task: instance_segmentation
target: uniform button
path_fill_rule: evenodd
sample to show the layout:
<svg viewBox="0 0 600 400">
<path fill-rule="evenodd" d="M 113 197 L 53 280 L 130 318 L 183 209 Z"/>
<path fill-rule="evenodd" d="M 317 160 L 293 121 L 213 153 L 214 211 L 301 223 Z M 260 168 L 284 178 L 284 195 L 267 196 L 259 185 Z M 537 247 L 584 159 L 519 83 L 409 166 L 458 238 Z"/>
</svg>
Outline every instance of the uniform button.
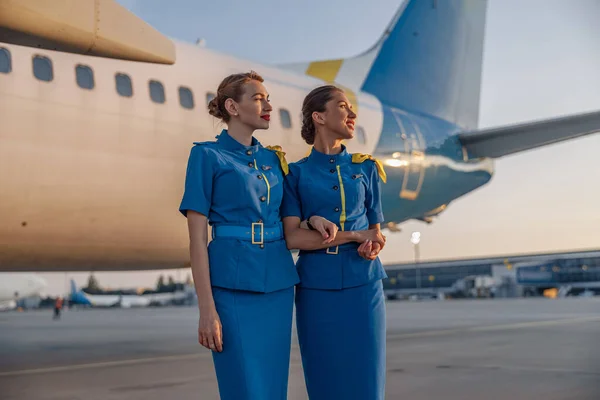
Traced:
<svg viewBox="0 0 600 400">
<path fill-rule="evenodd" d="M 336 184 L 334 187 L 333 185 L 333 190 L 337 191 L 339 188 Z"/>
<path fill-rule="evenodd" d="M 254 164 L 251 162 L 249 162 L 248 165 L 250 168 L 254 168 Z"/>
<path fill-rule="evenodd" d="M 340 210 L 339 206 L 338 208 L 337 206 L 334 210 L 335 212 L 339 212 Z"/>
<path fill-rule="evenodd" d="M 266 197 L 265 196 L 261 196 L 260 199 L 261 202 L 265 202 L 266 201 Z"/>
<path fill-rule="evenodd" d="M 252 150 L 247 150 L 246 154 L 248 155 L 252 155 Z"/>
<path fill-rule="evenodd" d="M 264 244 L 260 244 L 259 248 L 260 247 L 262 249 L 264 249 L 265 245 L 264 247 Z"/>
<path fill-rule="evenodd" d="M 331 169 L 330 172 L 331 173 L 335 173 L 335 169 Z"/>
<path fill-rule="evenodd" d="M 258 223 L 262 223 L 263 221 L 264 220 L 260 219 L 256 222 Z"/>
<path fill-rule="evenodd" d="M 335 161 L 334 157 L 333 159 L 332 157 L 330 160 L 330 163 L 334 163 Z"/>
<path fill-rule="evenodd" d="M 257 175 L 257 178 L 261 180 L 263 179 L 262 175 Z"/>
<path fill-rule="evenodd" d="M 352 179 L 356 179 L 358 177 L 356 175 L 352 175 Z"/>
</svg>

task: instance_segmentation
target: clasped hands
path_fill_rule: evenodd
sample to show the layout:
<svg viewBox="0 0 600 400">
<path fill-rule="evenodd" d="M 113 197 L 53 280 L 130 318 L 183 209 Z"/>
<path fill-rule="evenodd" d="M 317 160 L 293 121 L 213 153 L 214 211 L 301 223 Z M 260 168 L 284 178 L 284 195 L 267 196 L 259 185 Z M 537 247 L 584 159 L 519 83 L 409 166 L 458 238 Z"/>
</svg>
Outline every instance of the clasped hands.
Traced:
<svg viewBox="0 0 600 400">
<path fill-rule="evenodd" d="M 352 232 L 355 242 L 361 243 L 358 249 L 358 252 L 361 257 L 368 260 L 372 260 L 376 259 L 379 253 L 384 247 L 386 242 L 386 238 L 381 232 L 379 228 L 365 230 Z M 310 222 L 314 229 L 321 234 L 324 240 L 323 244 L 333 243 L 339 230 L 336 224 L 320 216 L 314 216 L 310 218 Z"/>
</svg>

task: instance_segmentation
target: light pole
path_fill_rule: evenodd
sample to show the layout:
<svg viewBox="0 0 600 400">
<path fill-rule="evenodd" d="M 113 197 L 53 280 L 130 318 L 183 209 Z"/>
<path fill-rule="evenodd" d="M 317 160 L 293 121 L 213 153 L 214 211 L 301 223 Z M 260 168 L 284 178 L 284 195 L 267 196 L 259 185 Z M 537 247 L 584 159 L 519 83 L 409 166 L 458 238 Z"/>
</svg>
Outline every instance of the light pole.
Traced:
<svg viewBox="0 0 600 400">
<path fill-rule="evenodd" d="M 421 287 L 421 280 L 419 262 L 419 245 L 421 238 L 421 233 L 419 232 L 413 232 L 410 239 L 412 244 L 413 244 L 415 261 L 416 271 L 416 280 L 417 290 L 420 291 Z"/>
</svg>

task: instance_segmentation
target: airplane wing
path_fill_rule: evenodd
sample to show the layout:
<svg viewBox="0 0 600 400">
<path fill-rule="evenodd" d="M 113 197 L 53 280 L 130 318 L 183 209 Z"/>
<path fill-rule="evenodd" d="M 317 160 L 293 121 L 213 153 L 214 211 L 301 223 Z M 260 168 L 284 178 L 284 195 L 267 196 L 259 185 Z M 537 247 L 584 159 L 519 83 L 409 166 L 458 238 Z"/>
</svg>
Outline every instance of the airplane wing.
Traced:
<svg viewBox="0 0 600 400">
<path fill-rule="evenodd" d="M 82 54 L 136 61 L 166 64 L 174 64 L 176 55 L 174 43 L 166 37 L 113 0 L 81 1 L 83 0 L 0 0 L 0 41 L 25 46 Z"/>
<path fill-rule="evenodd" d="M 511 154 L 599 132 L 600 128 L 600 111 L 522 124 L 481 130 L 459 134 L 459 139 L 468 152 L 469 158 L 475 158 L 484 157 L 497 158 Z"/>
</svg>

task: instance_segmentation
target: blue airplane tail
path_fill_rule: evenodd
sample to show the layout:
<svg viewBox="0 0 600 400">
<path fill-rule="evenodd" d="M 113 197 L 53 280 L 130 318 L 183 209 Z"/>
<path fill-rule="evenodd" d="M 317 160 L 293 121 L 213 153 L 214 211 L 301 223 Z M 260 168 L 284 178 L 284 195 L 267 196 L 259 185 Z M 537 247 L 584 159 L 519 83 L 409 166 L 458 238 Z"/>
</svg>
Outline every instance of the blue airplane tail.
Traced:
<svg viewBox="0 0 600 400">
<path fill-rule="evenodd" d="M 74 280 L 72 278 L 70 281 L 70 295 L 72 296 L 76 294 L 78 292 L 76 284 Z"/>
<path fill-rule="evenodd" d="M 75 282 L 72 278 L 70 281 L 70 294 L 69 299 L 72 304 L 89 305 L 91 305 L 90 301 L 89 301 L 85 295 L 82 290 L 78 290 L 78 289 Z"/>
<path fill-rule="evenodd" d="M 361 88 L 365 92 L 372 94 L 385 104 L 435 116 L 467 129 L 476 129 L 478 124 L 484 36 L 487 5 L 487 0 L 413 0 L 405 3 L 405 7 L 399 11 L 393 24 L 373 51 L 378 52 Z"/>
<path fill-rule="evenodd" d="M 316 77 L 325 81 L 339 84 L 348 89 L 365 92 L 374 95 L 385 105 L 437 117 L 469 130 L 476 129 L 478 124 L 483 53 L 487 0 L 407 0 L 401 6 L 377 43 L 367 51 L 355 57 L 286 65 L 288 69 Z"/>
</svg>

